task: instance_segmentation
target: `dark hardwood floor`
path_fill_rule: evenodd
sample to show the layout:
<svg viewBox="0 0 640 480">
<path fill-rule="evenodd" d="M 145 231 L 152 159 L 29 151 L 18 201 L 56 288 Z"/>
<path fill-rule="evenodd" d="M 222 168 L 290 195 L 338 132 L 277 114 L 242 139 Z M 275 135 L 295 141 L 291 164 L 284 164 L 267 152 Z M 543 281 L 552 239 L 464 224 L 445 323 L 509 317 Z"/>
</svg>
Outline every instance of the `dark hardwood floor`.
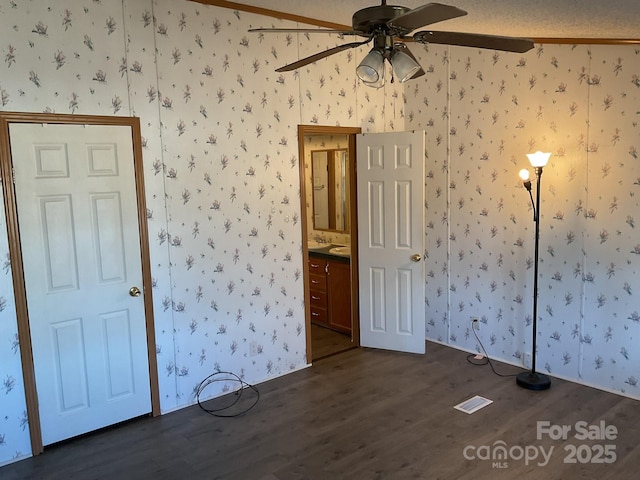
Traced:
<svg viewBox="0 0 640 480">
<path fill-rule="evenodd" d="M 0 479 L 137 479 L 171 480 L 216 479 L 277 480 L 292 479 L 392 479 L 570 479 L 629 480 L 637 478 L 640 467 L 640 405 L 638 401 L 553 378 L 551 390 L 536 393 L 517 387 L 514 377 L 504 378 L 493 374 L 489 367 L 468 364 L 466 353 L 429 342 L 425 356 L 359 348 L 315 362 L 311 367 L 259 385 L 260 399 L 256 407 L 238 418 L 215 418 L 194 406 L 155 418 L 145 418 L 48 448 L 42 455 L 0 468 Z M 576 423 L 582 421 L 589 425 L 604 425 L 617 428 L 617 438 L 582 440 L 576 438 Z M 492 404 L 469 416 L 452 407 L 477 394 L 493 400 Z M 552 426 L 571 426 L 566 440 L 537 437 L 537 422 L 545 421 Z M 507 456 L 503 461 L 483 459 L 487 453 L 498 452 L 499 445 L 507 448 Z M 505 373 L 518 372 L 513 366 L 496 364 L 498 371 Z M 526 452 L 533 458 L 534 449 L 538 457 L 529 461 L 519 455 Z M 545 464 L 539 449 L 551 452 Z M 247 402 L 252 391 L 246 391 Z"/>
<path fill-rule="evenodd" d="M 318 325 L 311 324 L 312 350 L 312 361 L 316 361 L 345 351 L 354 347 L 350 336 Z"/>
</svg>

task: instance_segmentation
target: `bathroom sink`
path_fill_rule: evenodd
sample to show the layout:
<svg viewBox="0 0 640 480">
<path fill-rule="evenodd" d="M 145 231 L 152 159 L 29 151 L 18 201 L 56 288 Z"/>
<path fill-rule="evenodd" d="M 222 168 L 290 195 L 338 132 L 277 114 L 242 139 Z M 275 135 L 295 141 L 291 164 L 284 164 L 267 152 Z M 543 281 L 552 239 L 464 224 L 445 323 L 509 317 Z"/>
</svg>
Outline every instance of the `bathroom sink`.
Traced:
<svg viewBox="0 0 640 480">
<path fill-rule="evenodd" d="M 338 247 L 334 247 L 329 250 L 329 253 L 337 255 L 346 256 L 350 256 L 351 248 L 348 246 L 336 246 Z"/>
<path fill-rule="evenodd" d="M 308 249 L 313 250 L 322 249 L 328 246 L 328 244 L 315 241 L 308 241 Z"/>
</svg>

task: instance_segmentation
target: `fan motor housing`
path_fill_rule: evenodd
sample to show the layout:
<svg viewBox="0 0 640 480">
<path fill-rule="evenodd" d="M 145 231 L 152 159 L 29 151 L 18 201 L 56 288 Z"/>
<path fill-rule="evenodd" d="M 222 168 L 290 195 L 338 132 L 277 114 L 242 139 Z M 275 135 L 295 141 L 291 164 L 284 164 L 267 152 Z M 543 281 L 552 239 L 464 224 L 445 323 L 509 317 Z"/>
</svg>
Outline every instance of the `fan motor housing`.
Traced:
<svg viewBox="0 0 640 480">
<path fill-rule="evenodd" d="M 384 29 L 387 23 L 391 20 L 410 11 L 412 9 L 406 7 L 390 5 L 381 5 L 372 7 L 365 8 L 358 11 L 352 16 L 352 22 L 353 30 L 369 33 L 373 31 L 377 27 L 381 27 Z"/>
</svg>

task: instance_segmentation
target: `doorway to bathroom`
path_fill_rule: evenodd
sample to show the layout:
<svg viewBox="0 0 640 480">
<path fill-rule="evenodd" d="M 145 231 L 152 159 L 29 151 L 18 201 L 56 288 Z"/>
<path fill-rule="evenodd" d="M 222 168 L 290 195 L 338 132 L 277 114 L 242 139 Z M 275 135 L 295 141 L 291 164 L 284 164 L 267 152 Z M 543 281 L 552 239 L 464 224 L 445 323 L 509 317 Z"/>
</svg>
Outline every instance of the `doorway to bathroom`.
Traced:
<svg viewBox="0 0 640 480">
<path fill-rule="evenodd" d="M 358 297 L 357 229 L 356 198 L 356 135 L 360 133 L 362 128 L 312 125 L 298 125 L 298 131 L 302 222 L 306 340 L 307 359 L 309 363 L 359 346 Z"/>
</svg>

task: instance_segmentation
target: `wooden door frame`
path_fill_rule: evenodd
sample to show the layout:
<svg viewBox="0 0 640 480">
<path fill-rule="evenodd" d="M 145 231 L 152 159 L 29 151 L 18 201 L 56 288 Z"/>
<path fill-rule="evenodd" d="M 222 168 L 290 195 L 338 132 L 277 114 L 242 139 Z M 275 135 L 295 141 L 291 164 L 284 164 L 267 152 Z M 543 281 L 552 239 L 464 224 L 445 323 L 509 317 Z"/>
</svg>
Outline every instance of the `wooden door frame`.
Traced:
<svg viewBox="0 0 640 480">
<path fill-rule="evenodd" d="M 351 340 L 354 346 L 359 346 L 360 342 L 358 290 L 358 262 L 357 247 L 358 243 L 357 226 L 356 155 L 356 135 L 362 132 L 361 127 L 320 126 L 322 125 L 298 125 L 299 166 L 300 186 L 303 268 L 305 316 L 306 344 L 306 356 L 308 365 L 312 360 L 311 323 L 309 283 L 309 268 L 308 264 L 309 254 L 307 241 L 308 235 L 306 195 L 306 177 L 304 139 L 305 135 L 344 135 L 348 136 L 349 161 L 349 194 L 350 198 L 349 215 L 349 231 L 352 250 L 350 260 L 351 274 Z"/>
<path fill-rule="evenodd" d="M 14 290 L 18 332 L 32 454 L 37 455 L 43 452 L 43 445 L 29 322 L 23 264 L 23 258 L 19 234 L 19 229 L 11 153 L 9 125 L 13 123 L 115 126 L 127 126 L 131 128 L 140 243 L 146 329 L 146 340 L 148 355 L 152 416 L 160 416 L 160 404 L 152 294 L 152 285 L 144 184 L 144 174 L 140 122 L 138 117 L 128 117 L 10 112 L 0 112 L 0 175 L 2 181 L 8 236 L 9 252 Z"/>
</svg>

